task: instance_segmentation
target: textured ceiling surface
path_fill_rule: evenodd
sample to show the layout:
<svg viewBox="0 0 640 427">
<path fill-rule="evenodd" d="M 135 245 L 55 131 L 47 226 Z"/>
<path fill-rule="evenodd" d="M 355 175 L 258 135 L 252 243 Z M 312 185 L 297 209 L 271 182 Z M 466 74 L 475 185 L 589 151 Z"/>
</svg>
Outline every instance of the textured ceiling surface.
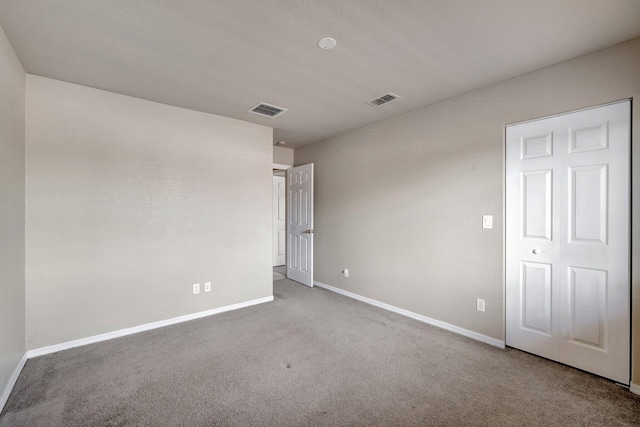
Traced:
<svg viewBox="0 0 640 427">
<path fill-rule="evenodd" d="M 0 23 L 27 72 L 167 104 L 235 118 L 274 127 L 274 141 L 285 140 L 290 148 L 314 142 L 361 126 L 640 36 L 640 1 L 634 0 L 307 0 L 0 0 Z M 290 109 L 287 113 L 273 120 L 245 112 L 260 101 Z M 391 91 L 402 98 L 376 108 L 365 103 Z M 331 51 L 318 48 L 317 41 L 324 36 L 334 37 L 339 45 Z"/>
</svg>

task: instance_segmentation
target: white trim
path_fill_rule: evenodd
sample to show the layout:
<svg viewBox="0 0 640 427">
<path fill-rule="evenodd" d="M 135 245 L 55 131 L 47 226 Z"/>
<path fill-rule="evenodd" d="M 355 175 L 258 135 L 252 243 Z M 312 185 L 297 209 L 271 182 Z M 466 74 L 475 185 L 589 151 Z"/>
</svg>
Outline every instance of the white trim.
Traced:
<svg viewBox="0 0 640 427">
<path fill-rule="evenodd" d="M 273 164 L 273 169 L 285 170 L 289 169 L 293 167 L 293 165 L 278 164 L 274 163 Z"/>
<path fill-rule="evenodd" d="M 506 187 L 507 179 L 506 170 L 507 164 L 506 149 L 507 143 L 506 134 L 507 126 L 502 126 L 503 133 L 502 137 L 503 142 L 502 147 L 503 152 L 502 173 L 502 238 L 502 284 L 503 288 L 502 297 L 502 319 L 503 335 L 505 338 L 505 345 L 507 335 L 506 330 L 507 326 L 506 313 L 506 306 L 507 302 L 506 295 L 506 287 L 507 289 L 506 276 L 507 266 L 506 237 L 507 203 Z"/>
<path fill-rule="evenodd" d="M 10 395 L 24 366 L 28 358 L 27 353 L 24 353 L 21 359 L 12 374 L 9 378 L 7 383 L 0 397 L 0 413 L 3 411 L 4 407 L 7 402 Z"/>
<path fill-rule="evenodd" d="M 631 382 L 629 388 L 630 391 L 635 394 L 640 395 L 640 384 L 637 384 L 633 382 Z"/>
<path fill-rule="evenodd" d="M 175 324 L 193 320 L 225 312 L 247 307 L 254 305 L 272 301 L 274 300 L 274 296 L 271 296 L 235 304 L 177 317 L 165 320 L 140 325 L 135 327 L 127 328 L 93 336 L 30 350 L 26 354 L 28 358 L 32 358 L 68 349 L 134 334 Z"/>
<path fill-rule="evenodd" d="M 580 112 L 601 107 L 612 105 L 629 101 L 631 101 L 634 99 L 629 97 L 601 104 L 586 107 L 575 110 L 571 110 L 540 117 L 526 120 L 518 122 L 506 124 L 505 127 L 509 127 L 541 120 L 543 120 L 560 116 L 577 112 Z"/>
<path fill-rule="evenodd" d="M 482 342 L 491 345 L 504 349 L 506 342 L 475 332 L 444 322 L 437 320 L 397 307 L 366 297 L 347 291 L 316 281 L 312 282 L 317 286 L 362 302 L 400 314 L 431 325 L 462 335 Z"/>
</svg>

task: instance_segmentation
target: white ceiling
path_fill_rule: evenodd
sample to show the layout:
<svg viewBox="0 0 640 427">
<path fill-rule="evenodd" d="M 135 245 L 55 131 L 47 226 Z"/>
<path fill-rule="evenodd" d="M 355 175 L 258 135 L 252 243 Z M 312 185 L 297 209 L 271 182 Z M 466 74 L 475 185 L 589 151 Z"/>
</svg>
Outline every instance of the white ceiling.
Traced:
<svg viewBox="0 0 640 427">
<path fill-rule="evenodd" d="M 285 140 L 288 147 L 297 147 L 361 126 L 640 36 L 640 0 L 631 0 L 175 0 L 0 0 L 0 22 L 27 72 L 154 101 L 263 124 L 274 128 L 274 141 Z M 287 108 L 291 111 L 273 120 L 245 112 L 261 101 Z M 391 91 L 402 98 L 377 108 L 365 103 Z M 332 50 L 319 49 L 316 42 L 326 35 L 335 38 L 339 44 Z"/>
</svg>

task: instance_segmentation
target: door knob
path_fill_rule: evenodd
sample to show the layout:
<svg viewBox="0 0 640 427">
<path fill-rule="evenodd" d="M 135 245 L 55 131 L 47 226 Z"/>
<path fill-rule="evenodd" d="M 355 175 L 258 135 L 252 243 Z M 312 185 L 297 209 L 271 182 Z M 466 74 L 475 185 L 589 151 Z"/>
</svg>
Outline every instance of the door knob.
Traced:
<svg viewBox="0 0 640 427">
<path fill-rule="evenodd" d="M 538 254 L 539 253 L 538 249 L 533 249 L 533 254 Z"/>
<path fill-rule="evenodd" d="M 304 233 L 309 234 L 313 234 L 314 232 L 314 230 L 310 229 L 306 229 Z"/>
</svg>

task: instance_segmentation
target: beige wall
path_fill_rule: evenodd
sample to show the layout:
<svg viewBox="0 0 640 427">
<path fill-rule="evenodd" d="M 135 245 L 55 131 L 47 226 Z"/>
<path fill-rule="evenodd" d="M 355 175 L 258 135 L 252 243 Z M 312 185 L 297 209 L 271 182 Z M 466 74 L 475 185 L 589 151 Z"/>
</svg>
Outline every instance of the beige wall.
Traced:
<svg viewBox="0 0 640 427">
<path fill-rule="evenodd" d="M 551 115 L 631 97 L 640 100 L 640 38 L 630 42 L 528 74 L 517 78 L 295 150 L 295 165 L 315 162 L 315 280 L 498 339 L 504 340 L 503 279 L 503 131 L 506 124 Z M 632 268 L 633 340 L 632 362 L 634 383 L 640 384 L 640 263 L 634 255 Z M 635 149 L 633 160 L 633 230 L 632 243 L 634 254 L 640 250 L 639 167 L 640 159 Z M 633 146 L 640 144 L 640 107 L 633 110 Z M 494 214 L 494 230 L 482 230 L 480 221 L 483 214 Z M 476 297 L 486 298 L 486 313 L 476 312 Z M 349 267 L 350 277 L 345 279 L 340 272 Z"/>
<path fill-rule="evenodd" d="M 178 108 L 35 76 L 27 75 L 26 158 L 26 299 L 27 349 L 32 349 L 272 295 L 271 242 L 272 129 L 246 122 Z M 212 281 L 212 292 L 193 295 L 191 284 Z"/>
<path fill-rule="evenodd" d="M 11 375 L 17 366 L 25 351 L 25 272 L 24 268 L 25 198 L 24 182 L 25 164 L 25 133 L 24 129 L 25 105 L 25 72 L 0 27 L 0 396 L 2 396 Z M 0 401 L 0 411 L 3 402 Z"/>
<path fill-rule="evenodd" d="M 274 146 L 273 149 L 273 164 L 288 165 L 292 166 L 294 163 L 294 150 L 289 148 Z"/>
</svg>

